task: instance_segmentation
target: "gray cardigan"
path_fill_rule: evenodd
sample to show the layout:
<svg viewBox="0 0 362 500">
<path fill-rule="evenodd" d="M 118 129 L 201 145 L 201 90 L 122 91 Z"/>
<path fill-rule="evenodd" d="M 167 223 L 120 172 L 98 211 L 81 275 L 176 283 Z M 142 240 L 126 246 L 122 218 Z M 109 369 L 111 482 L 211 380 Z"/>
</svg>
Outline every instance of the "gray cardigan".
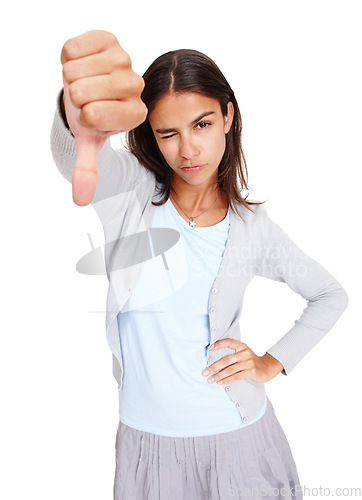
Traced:
<svg viewBox="0 0 362 500">
<path fill-rule="evenodd" d="M 230 224 L 229 235 L 219 271 L 209 295 L 210 344 L 224 337 L 241 341 L 239 323 L 242 310 L 244 292 L 249 282 L 257 275 L 285 283 L 309 302 L 292 328 L 273 345 L 266 350 L 284 366 L 283 375 L 289 374 L 300 361 L 330 330 L 347 307 L 348 299 L 346 291 L 326 269 L 299 248 L 268 215 L 264 205 L 252 205 L 253 214 L 239 203 L 238 208 L 243 220 L 230 210 Z M 107 341 L 113 354 L 113 373 L 121 390 L 123 369 L 117 315 L 132 293 L 139 276 L 143 261 L 150 256 L 155 239 L 150 237 L 150 225 L 155 208 L 150 202 L 156 200 L 156 180 L 154 174 L 141 165 L 129 151 L 111 149 L 109 138 L 98 156 L 98 176 L 96 192 L 92 204 L 102 223 L 105 239 L 104 253 L 107 276 L 109 283 L 105 321 Z M 51 135 L 51 143 L 53 158 L 62 175 L 71 183 L 75 154 L 75 141 L 60 114 L 59 95 Z M 254 418 L 262 408 L 265 396 L 265 384 L 248 379 L 233 381 L 224 387 L 245 422 Z M 236 351 L 229 348 L 221 348 L 213 351 L 208 349 L 208 365 Z"/>
</svg>

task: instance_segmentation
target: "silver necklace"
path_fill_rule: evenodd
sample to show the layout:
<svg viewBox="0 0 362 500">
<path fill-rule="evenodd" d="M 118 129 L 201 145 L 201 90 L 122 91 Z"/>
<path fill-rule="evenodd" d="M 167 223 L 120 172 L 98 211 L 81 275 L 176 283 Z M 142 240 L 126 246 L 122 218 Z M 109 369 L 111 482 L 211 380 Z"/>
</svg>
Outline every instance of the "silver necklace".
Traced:
<svg viewBox="0 0 362 500">
<path fill-rule="evenodd" d="M 176 201 L 170 193 L 170 197 L 173 199 L 180 210 L 190 219 L 189 224 L 191 227 L 195 227 L 196 226 L 196 222 L 195 219 L 204 213 L 212 207 L 216 202 L 219 197 L 219 194 L 216 199 L 210 207 L 199 214 L 197 216 L 193 217 L 188 216 L 177 203 Z"/>
</svg>

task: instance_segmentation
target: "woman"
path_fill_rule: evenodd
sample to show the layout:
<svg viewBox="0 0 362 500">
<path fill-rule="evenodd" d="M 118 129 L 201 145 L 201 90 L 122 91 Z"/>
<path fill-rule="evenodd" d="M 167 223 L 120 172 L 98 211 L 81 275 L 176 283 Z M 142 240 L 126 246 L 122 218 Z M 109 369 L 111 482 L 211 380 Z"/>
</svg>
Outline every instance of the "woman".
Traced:
<svg viewBox="0 0 362 500">
<path fill-rule="evenodd" d="M 300 249 L 268 215 L 262 203 L 247 201 L 240 192 L 247 187 L 247 171 L 241 145 L 241 117 L 233 91 L 215 63 L 205 55 L 193 50 L 172 51 L 156 59 L 141 78 L 132 71 L 130 60 L 112 34 L 97 31 L 87 33 L 67 42 L 62 49 L 64 99 L 60 99 L 52 131 L 52 151 L 58 167 L 67 180 L 72 182 L 74 201 L 81 206 L 91 202 L 102 222 L 105 234 L 105 262 L 110 285 L 107 300 L 107 338 L 113 354 L 114 374 L 119 384 L 119 424 L 116 443 L 115 499 L 225 499 L 235 496 L 246 498 L 302 498 L 301 486 L 289 444 L 266 394 L 264 383 L 281 373 L 287 375 L 305 355 L 332 327 L 346 308 L 348 301 L 346 292 L 330 273 Z M 281 282 L 311 301 L 293 328 L 261 356 L 257 356 L 241 339 L 239 324 L 245 287 L 256 274 Z M 129 152 L 112 150 L 107 137 L 126 129 Z"/>
</svg>

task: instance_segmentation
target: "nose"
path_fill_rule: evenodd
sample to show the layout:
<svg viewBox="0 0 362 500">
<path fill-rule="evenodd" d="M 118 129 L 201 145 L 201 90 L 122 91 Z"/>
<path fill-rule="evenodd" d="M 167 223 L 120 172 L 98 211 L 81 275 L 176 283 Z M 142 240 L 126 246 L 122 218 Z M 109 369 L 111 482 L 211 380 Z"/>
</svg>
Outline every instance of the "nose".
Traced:
<svg viewBox="0 0 362 500">
<path fill-rule="evenodd" d="M 199 154 L 199 150 L 197 146 L 191 137 L 182 137 L 179 144 L 179 152 L 180 156 L 186 159 L 190 159 L 198 156 Z"/>
</svg>

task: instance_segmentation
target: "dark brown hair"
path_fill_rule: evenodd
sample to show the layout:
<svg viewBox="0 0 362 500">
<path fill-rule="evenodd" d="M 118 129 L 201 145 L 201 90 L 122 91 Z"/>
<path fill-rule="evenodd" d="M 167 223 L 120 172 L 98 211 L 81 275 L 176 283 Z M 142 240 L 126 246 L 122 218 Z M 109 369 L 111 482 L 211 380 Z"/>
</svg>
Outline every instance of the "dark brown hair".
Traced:
<svg viewBox="0 0 362 500">
<path fill-rule="evenodd" d="M 240 216 L 234 202 L 239 202 L 249 210 L 253 212 L 249 205 L 258 205 L 266 202 L 250 202 L 243 198 L 241 194 L 241 189 L 249 189 L 247 185 L 248 175 L 246 163 L 241 144 L 242 121 L 240 111 L 233 91 L 219 68 L 209 57 L 198 51 L 189 49 L 181 49 L 168 52 L 160 56 L 152 63 L 143 76 L 145 84 L 141 97 L 147 107 L 149 115 L 161 97 L 169 93 L 194 92 L 219 100 L 223 116 L 227 115 L 227 105 L 230 100 L 234 107 L 234 113 L 233 122 L 230 130 L 226 135 L 226 146 L 224 154 L 219 165 L 217 180 L 219 188 L 225 191 L 229 207 Z M 160 201 L 151 203 L 158 206 L 164 204 L 169 198 L 173 171 L 166 162 L 158 146 L 147 117 L 145 122 L 126 134 L 126 146 L 137 158 L 142 165 L 155 174 L 156 180 L 162 184 L 159 192 L 163 197 Z"/>
</svg>

